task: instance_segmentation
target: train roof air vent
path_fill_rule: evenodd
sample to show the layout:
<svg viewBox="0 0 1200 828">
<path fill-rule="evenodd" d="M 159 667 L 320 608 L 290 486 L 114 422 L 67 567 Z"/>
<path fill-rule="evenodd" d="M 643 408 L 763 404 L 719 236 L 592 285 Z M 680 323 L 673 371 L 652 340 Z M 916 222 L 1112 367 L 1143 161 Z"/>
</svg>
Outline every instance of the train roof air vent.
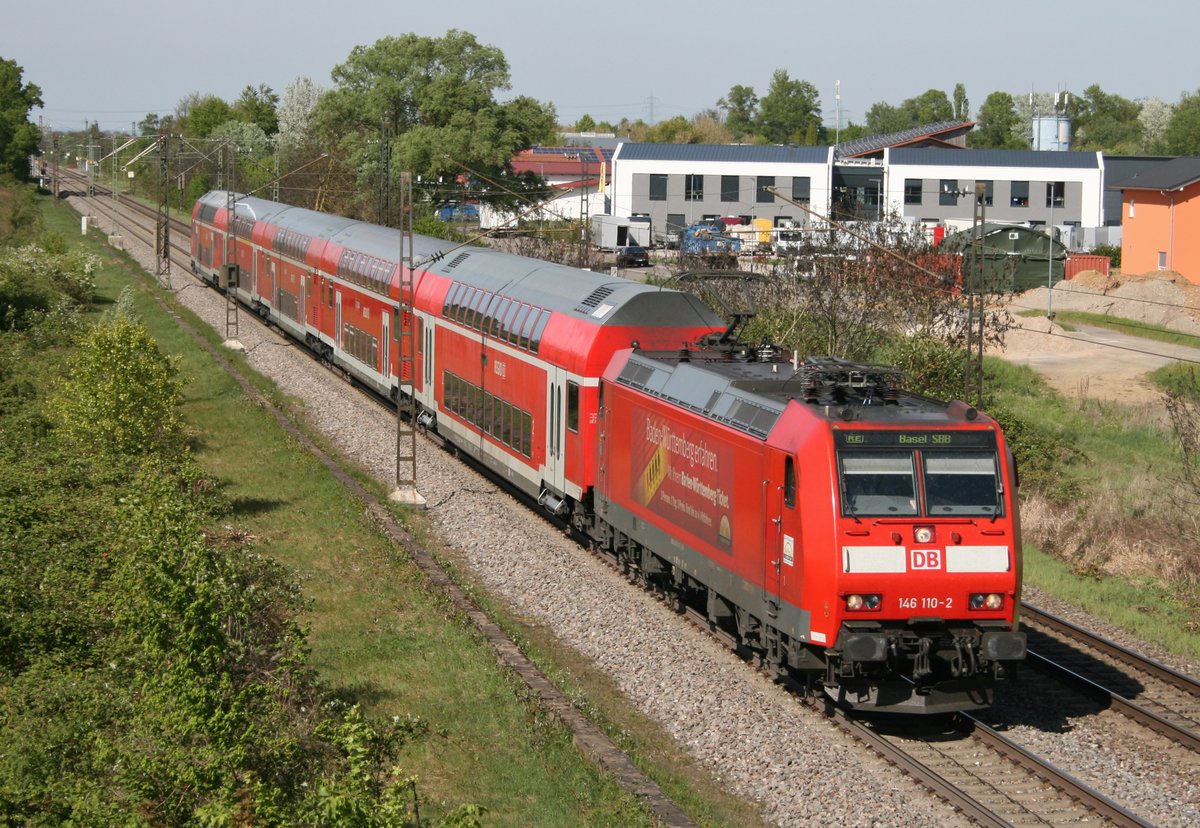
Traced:
<svg viewBox="0 0 1200 828">
<path fill-rule="evenodd" d="M 470 255 L 470 251 L 464 251 L 457 256 L 447 264 L 445 268 L 447 271 L 452 270 L 466 260 Z"/>
<path fill-rule="evenodd" d="M 614 288 L 608 285 L 604 285 L 597 288 L 576 307 L 575 311 L 582 314 L 588 314 L 599 306 L 603 300 L 614 292 Z"/>
</svg>

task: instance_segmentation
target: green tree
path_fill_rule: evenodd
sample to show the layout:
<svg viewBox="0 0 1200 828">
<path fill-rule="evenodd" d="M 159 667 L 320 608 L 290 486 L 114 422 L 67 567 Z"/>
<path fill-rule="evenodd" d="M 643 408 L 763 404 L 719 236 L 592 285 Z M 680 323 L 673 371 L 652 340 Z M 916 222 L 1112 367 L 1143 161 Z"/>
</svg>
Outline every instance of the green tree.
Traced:
<svg viewBox="0 0 1200 828">
<path fill-rule="evenodd" d="M 1200 155 L 1200 89 L 1193 93 L 1184 93 L 1172 114 L 1163 134 L 1163 144 L 1168 153 L 1178 155 Z"/>
<path fill-rule="evenodd" d="M 821 135 L 821 114 L 819 96 L 816 87 L 806 81 L 791 79 L 785 69 L 777 69 L 773 74 L 767 94 L 761 99 L 756 131 L 769 143 L 782 144 L 803 144 L 810 133 L 810 126 L 816 125 L 817 135 Z"/>
<path fill-rule="evenodd" d="M 732 87 L 727 95 L 717 102 L 717 106 L 726 111 L 725 124 L 736 140 L 741 140 L 755 131 L 759 113 L 759 100 L 753 88 L 739 84 Z"/>
<path fill-rule="evenodd" d="M 918 96 L 907 99 L 897 107 L 881 102 L 873 104 L 866 114 L 866 125 L 872 136 L 902 131 L 910 128 L 944 121 L 953 120 L 957 117 L 955 106 L 960 104 L 965 107 L 967 103 L 964 88 L 955 88 L 956 102 L 952 104 L 946 93 L 940 90 L 930 89 Z"/>
<path fill-rule="evenodd" d="M 643 140 L 650 143 L 671 144 L 679 144 L 698 143 L 698 134 L 693 123 L 680 114 L 670 119 L 658 122 L 649 128 Z"/>
<path fill-rule="evenodd" d="M 1143 128 L 1139 119 L 1140 107 L 1137 103 L 1117 95 L 1106 93 L 1096 84 L 1085 89 L 1083 96 L 1075 96 L 1069 106 L 1074 122 L 1074 148 L 1081 151 L 1101 151 L 1116 154 L 1132 155 L 1140 152 L 1143 141 Z"/>
<path fill-rule="evenodd" d="M 868 135 L 883 135 L 900 131 L 912 126 L 908 114 L 901 109 L 884 102 L 877 102 L 868 109 L 865 118 Z"/>
<path fill-rule="evenodd" d="M 214 129 L 234 118 L 233 111 L 229 104 L 219 97 L 212 95 L 202 96 L 187 108 L 185 117 L 183 121 L 183 129 L 186 135 L 195 138 L 207 138 Z"/>
<path fill-rule="evenodd" d="M 495 99 L 495 92 L 510 88 L 508 63 L 497 48 L 480 44 L 471 33 L 452 30 L 439 39 L 410 34 L 383 38 L 369 47 L 355 46 L 345 62 L 336 66 L 331 74 L 336 85 L 322 96 L 314 111 L 314 122 L 327 144 L 339 146 L 350 167 L 356 171 L 359 185 L 377 185 L 379 136 L 382 125 L 390 126 L 393 136 L 392 171 L 408 170 L 428 180 L 454 180 L 470 169 L 494 176 L 504 173 L 516 152 L 534 144 L 551 142 L 558 133 L 553 108 L 524 96 L 500 105 Z"/>
<path fill-rule="evenodd" d="M 1028 149 L 1028 141 L 1022 137 L 1023 125 L 1012 96 L 1005 92 L 993 92 L 987 97 L 976 118 L 976 128 L 967 136 L 971 148 L 992 149 Z"/>
<path fill-rule="evenodd" d="M 233 105 L 232 112 L 236 119 L 256 125 L 268 137 L 280 131 L 277 110 L 280 98 L 267 84 L 260 84 L 257 88 L 247 85 Z"/>
<path fill-rule="evenodd" d="M 41 91 L 37 85 L 22 82 L 23 70 L 15 61 L 0 58 L 0 173 L 6 173 L 24 181 L 30 176 L 29 157 L 36 152 L 40 139 L 40 131 L 28 118 L 31 108 L 42 106 Z"/>
<path fill-rule="evenodd" d="M 579 132 L 591 132 L 596 130 L 596 121 L 587 113 L 580 117 L 574 126 L 574 131 Z"/>
<path fill-rule="evenodd" d="M 955 119 L 955 109 L 944 91 L 934 89 L 930 89 L 920 95 L 906 100 L 902 103 L 901 108 L 907 116 L 908 126 L 918 126 L 951 120 Z M 965 102 L 965 91 L 963 97 Z"/>
</svg>

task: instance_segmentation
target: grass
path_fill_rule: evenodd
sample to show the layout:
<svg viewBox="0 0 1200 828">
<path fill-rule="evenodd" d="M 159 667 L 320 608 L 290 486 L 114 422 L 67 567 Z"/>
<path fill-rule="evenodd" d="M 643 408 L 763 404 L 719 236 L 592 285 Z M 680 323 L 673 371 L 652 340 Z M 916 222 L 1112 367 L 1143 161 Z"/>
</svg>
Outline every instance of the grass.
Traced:
<svg viewBox="0 0 1200 828">
<path fill-rule="evenodd" d="M 1200 659 L 1200 624 L 1194 603 L 1181 602 L 1179 593 L 1151 579 L 1130 583 L 1120 579 L 1091 576 L 1076 572 L 1062 560 L 1045 554 L 1035 547 L 1026 546 L 1024 550 L 1025 581 L 1119 627 L 1136 632 L 1140 637 L 1157 643 L 1169 650 L 1194 659 Z"/>
<path fill-rule="evenodd" d="M 1153 324 L 1102 314 L 1079 311 L 1065 310 L 1055 312 L 1054 322 L 1061 325 L 1087 325 L 1103 328 L 1149 340 L 1192 347 L 1200 347 L 1200 336 L 1177 331 Z M 1020 316 L 1043 316 L 1041 312 L 1021 312 Z"/>
<path fill-rule="evenodd" d="M 1035 370 L 988 357 L 986 367 L 991 393 L 1004 405 L 1079 449 L 1080 461 L 1062 468 L 1083 494 L 1074 502 L 1055 505 L 1028 491 L 1023 491 L 1022 515 L 1027 582 L 1087 610 L 1101 618 L 1184 656 L 1200 657 L 1200 583 L 1195 576 L 1197 555 L 1179 532 L 1180 520 L 1169 496 L 1179 463 L 1175 439 L 1160 411 L 1130 408 L 1117 403 L 1071 400 L 1051 390 Z"/>
<path fill-rule="evenodd" d="M 103 309 L 126 285 L 135 284 L 135 306 L 163 350 L 177 357 L 186 382 L 183 414 L 196 432 L 197 459 L 219 481 L 234 510 L 228 525 L 213 530 L 251 533 L 257 550 L 286 564 L 297 576 L 311 605 L 303 619 L 308 627 L 312 666 L 334 694 L 360 702 L 373 717 L 416 716 L 430 723 L 432 734 L 411 744 L 401 760 L 404 770 L 418 776 L 425 817 L 435 817 L 462 802 L 484 805 L 488 825 L 652 825 L 637 800 L 591 766 L 573 747 L 570 733 L 543 712 L 522 682 L 497 665 L 494 655 L 472 624 L 457 616 L 446 602 L 364 516 L 362 506 L 312 457 L 282 431 L 268 412 L 244 398 L 241 390 L 152 299 L 153 286 L 125 254 L 102 245 L 97 234 L 90 241 L 106 263 L 97 276 Z M 527 645 L 543 668 L 625 746 L 650 775 L 663 781 L 668 793 L 705 825 L 759 824 L 752 806 L 725 793 L 653 724 L 638 717 L 606 679 L 544 633 L 525 629 L 485 600 L 485 607 Z M 46 208 L 47 227 L 73 242 L 78 239 L 78 216 L 64 207 Z M 215 344 L 221 337 L 182 308 L 178 314 Z M 253 375 L 239 354 L 226 357 L 282 402 L 267 380 Z M 418 517 L 409 521 L 419 536 L 426 531 Z"/>
</svg>

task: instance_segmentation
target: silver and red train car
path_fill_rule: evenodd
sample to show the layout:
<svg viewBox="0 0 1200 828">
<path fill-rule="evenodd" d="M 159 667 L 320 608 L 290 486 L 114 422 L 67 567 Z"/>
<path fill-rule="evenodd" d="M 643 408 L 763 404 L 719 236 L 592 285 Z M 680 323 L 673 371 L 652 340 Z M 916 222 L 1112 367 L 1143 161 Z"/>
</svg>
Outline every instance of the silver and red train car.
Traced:
<svg viewBox="0 0 1200 828">
<path fill-rule="evenodd" d="M 894 371 L 827 358 L 796 361 L 770 346 L 748 347 L 732 339 L 723 320 L 693 295 L 482 248 L 448 249 L 444 240 L 415 236 L 414 311 L 413 391 L 422 424 L 563 519 L 645 584 L 702 613 L 746 650 L 849 708 L 928 713 L 984 707 L 1026 652 L 1018 629 L 1021 559 L 1014 464 L 997 423 L 962 403 L 947 404 L 902 391 Z M 235 255 L 237 298 L 376 391 L 397 396 L 400 366 L 399 231 L 255 198 L 238 198 L 231 240 L 228 193 L 212 192 L 198 200 L 193 217 L 192 256 L 194 272 L 218 286 Z"/>
</svg>

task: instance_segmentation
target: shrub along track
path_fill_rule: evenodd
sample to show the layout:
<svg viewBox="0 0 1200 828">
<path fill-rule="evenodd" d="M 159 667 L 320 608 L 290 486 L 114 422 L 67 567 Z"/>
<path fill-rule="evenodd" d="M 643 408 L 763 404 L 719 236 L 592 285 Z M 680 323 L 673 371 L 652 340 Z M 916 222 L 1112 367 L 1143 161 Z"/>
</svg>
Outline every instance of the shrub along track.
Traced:
<svg viewBox="0 0 1200 828">
<path fill-rule="evenodd" d="M 613 741 L 575 707 L 562 691 L 527 657 L 507 634 L 473 602 L 432 554 L 410 535 L 381 500 L 357 481 L 344 465 L 316 445 L 287 414 L 256 390 L 246 377 L 226 356 L 177 313 L 161 293 L 153 292 L 154 300 L 239 386 L 247 398 L 269 411 L 283 429 L 323 464 L 334 477 L 363 503 L 366 511 L 392 541 L 401 547 L 432 584 L 446 596 L 456 611 L 470 619 L 494 651 L 499 661 L 522 679 L 545 710 L 555 717 L 569 730 L 578 749 L 623 788 L 639 798 L 647 809 L 664 826 L 689 828 L 695 824 Z M 153 213 L 136 206 L 136 211 L 153 218 Z M 172 258 L 179 264 L 179 253 Z"/>
</svg>

